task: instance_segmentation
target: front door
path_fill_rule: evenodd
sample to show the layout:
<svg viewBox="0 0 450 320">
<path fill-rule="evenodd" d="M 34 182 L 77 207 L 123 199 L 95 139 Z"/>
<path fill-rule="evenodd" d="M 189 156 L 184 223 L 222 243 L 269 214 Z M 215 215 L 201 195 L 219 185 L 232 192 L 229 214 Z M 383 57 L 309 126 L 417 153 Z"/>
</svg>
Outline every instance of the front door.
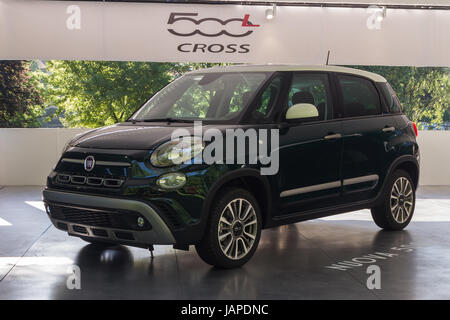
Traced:
<svg viewBox="0 0 450 320">
<path fill-rule="evenodd" d="M 312 104 L 317 108 L 318 116 L 313 118 L 299 119 L 295 122 L 290 121 L 287 126 L 280 131 L 280 168 L 279 172 L 280 208 L 279 215 L 297 214 L 321 207 L 337 204 L 341 190 L 340 170 L 342 151 L 342 125 L 340 121 L 333 120 L 333 97 L 329 75 L 325 73 L 293 73 L 293 75 L 288 97 L 287 108 L 297 104 Z"/>
</svg>

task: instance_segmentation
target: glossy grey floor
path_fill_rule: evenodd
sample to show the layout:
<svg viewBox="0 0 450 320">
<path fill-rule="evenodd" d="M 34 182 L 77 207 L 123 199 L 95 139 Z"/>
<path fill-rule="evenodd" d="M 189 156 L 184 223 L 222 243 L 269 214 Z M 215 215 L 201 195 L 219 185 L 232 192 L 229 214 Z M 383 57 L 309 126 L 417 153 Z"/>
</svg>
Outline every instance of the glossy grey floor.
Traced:
<svg viewBox="0 0 450 320">
<path fill-rule="evenodd" d="M 0 191 L 0 299 L 259 299 L 450 299 L 450 207 L 450 187 L 421 187 L 418 192 L 415 217 L 407 229 L 400 232 L 381 232 L 372 221 L 368 210 L 360 211 L 263 231 L 259 247 L 251 261 L 242 268 L 233 270 L 217 270 L 203 263 L 192 248 L 189 252 L 175 250 L 168 246 L 155 247 L 155 256 L 152 261 L 148 250 L 118 246 L 100 249 L 79 239 L 68 236 L 51 225 L 43 209 L 39 187 L 3 187 Z M 381 289 L 367 289 L 368 276 L 367 269 L 369 265 L 379 265 L 381 274 Z M 69 290 L 66 284 L 72 265 L 78 265 L 81 271 L 81 290 Z M 374 283 L 371 277 L 368 283 Z"/>
</svg>

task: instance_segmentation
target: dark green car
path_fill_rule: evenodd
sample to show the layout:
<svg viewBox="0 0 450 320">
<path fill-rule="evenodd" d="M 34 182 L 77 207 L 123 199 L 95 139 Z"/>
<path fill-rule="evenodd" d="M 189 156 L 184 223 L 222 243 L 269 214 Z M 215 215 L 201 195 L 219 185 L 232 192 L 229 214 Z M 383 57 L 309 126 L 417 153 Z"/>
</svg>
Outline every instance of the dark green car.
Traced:
<svg viewBox="0 0 450 320">
<path fill-rule="evenodd" d="M 201 258 L 209 264 L 226 268 L 241 266 L 251 258 L 257 247 L 262 229 L 366 208 L 370 208 L 375 223 L 383 229 L 400 230 L 407 226 L 413 215 L 419 175 L 419 150 L 416 142 L 417 128 L 403 113 L 397 97 L 384 78 L 375 74 L 353 69 L 331 66 L 300 67 L 267 65 L 215 68 L 188 73 L 168 85 L 150 99 L 125 122 L 83 133 L 69 142 L 54 170 L 50 173 L 43 196 L 49 218 L 57 228 L 93 243 L 116 243 L 152 249 L 155 244 L 170 244 L 179 249 L 189 249 L 189 245 L 194 245 Z"/>
</svg>

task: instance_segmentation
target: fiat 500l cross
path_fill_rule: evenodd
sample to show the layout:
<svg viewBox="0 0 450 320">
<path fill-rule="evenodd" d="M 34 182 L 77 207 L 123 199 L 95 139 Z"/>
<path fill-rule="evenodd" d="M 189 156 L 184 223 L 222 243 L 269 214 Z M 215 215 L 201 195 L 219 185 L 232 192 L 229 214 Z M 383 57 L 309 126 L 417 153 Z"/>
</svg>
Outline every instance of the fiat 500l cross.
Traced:
<svg viewBox="0 0 450 320">
<path fill-rule="evenodd" d="M 419 150 L 416 142 L 417 130 L 415 124 L 407 119 L 394 92 L 384 78 L 375 74 L 348 68 L 329 66 L 236 66 L 195 71 L 178 78 L 151 98 L 125 122 L 85 132 L 68 142 L 55 168 L 49 175 L 43 197 L 48 215 L 55 227 L 92 243 L 115 243 L 152 249 L 155 244 L 169 244 L 178 249 L 187 249 L 193 244 L 202 259 L 211 265 L 227 268 L 241 266 L 251 258 L 257 248 L 262 229 L 367 208 L 371 209 L 373 219 L 379 227 L 390 230 L 400 230 L 406 227 L 413 216 L 419 173 Z M 277 170 L 270 174 L 261 174 L 266 164 L 248 161 L 243 164 L 225 160 L 230 154 L 230 149 L 224 152 L 222 161 L 211 163 L 199 160 L 209 144 L 194 132 L 194 121 L 202 121 L 202 130 L 223 133 L 230 130 L 276 130 L 278 136 L 277 147 L 270 150 L 277 153 Z M 177 140 L 171 139 L 175 129 L 183 129 L 187 135 Z"/>
</svg>

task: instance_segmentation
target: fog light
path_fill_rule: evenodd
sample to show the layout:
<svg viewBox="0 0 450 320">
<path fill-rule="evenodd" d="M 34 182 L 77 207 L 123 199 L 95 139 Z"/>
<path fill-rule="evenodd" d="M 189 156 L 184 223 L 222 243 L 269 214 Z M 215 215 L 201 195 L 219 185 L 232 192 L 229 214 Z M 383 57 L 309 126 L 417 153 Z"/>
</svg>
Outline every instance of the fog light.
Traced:
<svg viewBox="0 0 450 320">
<path fill-rule="evenodd" d="M 186 181 L 186 177 L 185 174 L 181 173 L 169 173 L 161 176 L 156 182 L 159 187 L 166 189 L 176 189 L 181 187 L 185 185 Z"/>
<path fill-rule="evenodd" d="M 47 214 L 51 214 L 50 208 L 47 204 L 45 207 Z"/>
<path fill-rule="evenodd" d="M 140 227 L 143 227 L 145 223 L 145 221 L 142 217 L 138 217 L 137 221 L 137 225 Z"/>
</svg>

